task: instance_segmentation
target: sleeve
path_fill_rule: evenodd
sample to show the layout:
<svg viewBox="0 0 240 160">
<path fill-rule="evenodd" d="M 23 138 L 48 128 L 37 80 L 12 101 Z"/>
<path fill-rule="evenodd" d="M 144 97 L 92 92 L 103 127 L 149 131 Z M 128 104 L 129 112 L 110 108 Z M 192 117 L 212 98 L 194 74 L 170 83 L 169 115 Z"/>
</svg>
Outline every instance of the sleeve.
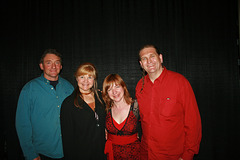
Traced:
<svg viewBox="0 0 240 160">
<path fill-rule="evenodd" d="M 141 91 L 142 85 L 142 79 L 140 80 L 139 81 L 136 86 L 135 91 L 135 98 L 138 99 L 139 92 Z"/>
<path fill-rule="evenodd" d="M 68 100 L 68 98 L 64 100 L 61 107 L 60 117 L 61 127 L 62 141 L 63 145 L 63 149 L 64 157 L 65 159 L 69 159 L 74 151 L 73 147 L 74 145 L 74 132 L 73 121 L 72 117 L 71 106 L 68 106 L 70 105 L 66 103 Z"/>
<path fill-rule="evenodd" d="M 200 143 L 202 136 L 202 130 L 200 114 L 198 108 L 198 107 L 194 93 L 190 84 L 187 80 L 182 83 L 184 83 L 182 90 L 181 94 L 183 95 L 183 102 L 185 114 L 184 125 L 184 129 L 186 137 L 185 138 L 185 145 L 184 152 L 182 156 L 183 159 L 186 160 L 192 160 L 194 155 L 194 154 L 198 154 Z"/>
<path fill-rule="evenodd" d="M 38 157 L 38 154 L 36 152 L 32 142 L 32 132 L 31 115 L 31 101 L 30 97 L 31 93 L 30 93 L 28 88 L 26 87 L 24 87 L 21 92 L 19 97 L 16 114 L 16 123 L 15 123 L 18 136 L 22 150 L 26 159 L 27 160 L 31 160 L 37 157 Z"/>
</svg>

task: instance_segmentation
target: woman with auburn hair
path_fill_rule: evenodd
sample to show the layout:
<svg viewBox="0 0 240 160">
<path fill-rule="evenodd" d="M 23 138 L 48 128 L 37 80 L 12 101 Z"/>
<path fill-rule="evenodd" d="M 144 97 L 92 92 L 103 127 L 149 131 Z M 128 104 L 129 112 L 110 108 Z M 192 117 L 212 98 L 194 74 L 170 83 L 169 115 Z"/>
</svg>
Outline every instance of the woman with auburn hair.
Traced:
<svg viewBox="0 0 240 160">
<path fill-rule="evenodd" d="M 136 160 L 140 159 L 140 141 L 138 137 L 139 117 L 138 106 L 137 101 L 132 99 L 128 91 L 125 83 L 121 77 L 117 74 L 109 74 L 105 79 L 103 83 L 103 99 L 106 105 L 107 116 L 106 117 L 106 127 L 107 137 L 106 135 L 107 141 L 105 147 L 105 154 L 107 154 L 107 159 L 110 160 L 127 160 L 125 159 L 132 160 Z"/>
<path fill-rule="evenodd" d="M 97 83 L 97 73 L 96 69 L 94 65 L 90 63 L 82 63 L 77 69 L 75 73 L 75 77 L 77 82 L 77 86 L 74 91 L 70 96 L 66 98 L 62 104 L 60 117 L 61 121 L 62 138 L 63 144 L 64 159 L 67 160 L 81 159 L 92 160 L 103 160 L 107 157 L 104 155 L 105 135 L 105 115 L 104 106 L 98 94 Z"/>
</svg>

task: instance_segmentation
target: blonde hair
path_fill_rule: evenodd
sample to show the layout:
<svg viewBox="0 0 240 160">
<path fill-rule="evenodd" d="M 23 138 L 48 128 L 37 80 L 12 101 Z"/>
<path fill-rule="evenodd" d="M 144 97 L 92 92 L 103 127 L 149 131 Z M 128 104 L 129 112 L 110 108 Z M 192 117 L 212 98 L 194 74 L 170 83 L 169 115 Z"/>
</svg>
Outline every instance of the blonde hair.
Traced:
<svg viewBox="0 0 240 160">
<path fill-rule="evenodd" d="M 85 75 L 89 75 L 93 77 L 94 79 L 94 84 L 92 88 L 91 89 L 92 93 L 93 91 L 96 96 L 97 96 L 98 100 L 102 103 L 101 99 L 100 99 L 97 90 L 98 92 L 97 85 L 97 78 L 98 74 L 96 68 L 92 63 L 87 62 L 85 63 L 84 63 L 80 65 L 79 66 L 76 71 L 74 75 L 76 79 L 79 76 Z M 79 96 L 82 97 L 82 95 L 79 89 L 79 87 L 76 87 L 75 89 L 76 95 L 74 99 L 74 105 L 77 107 L 81 108 L 80 104 L 78 102 L 78 98 Z"/>
</svg>

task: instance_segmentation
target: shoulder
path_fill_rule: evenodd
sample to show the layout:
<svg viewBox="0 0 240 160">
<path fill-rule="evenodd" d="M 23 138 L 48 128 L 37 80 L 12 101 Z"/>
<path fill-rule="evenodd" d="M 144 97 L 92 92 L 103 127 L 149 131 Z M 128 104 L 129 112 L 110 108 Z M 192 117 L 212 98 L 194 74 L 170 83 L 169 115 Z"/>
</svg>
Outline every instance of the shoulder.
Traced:
<svg viewBox="0 0 240 160">
<path fill-rule="evenodd" d="M 137 85 L 138 87 L 141 83 L 142 85 L 143 78 L 142 78 L 138 81 Z"/>
<path fill-rule="evenodd" d="M 136 99 L 134 99 L 132 104 L 131 109 L 137 119 L 139 118 L 139 108 L 138 103 Z"/>
<path fill-rule="evenodd" d="M 73 103 L 75 95 L 76 94 L 74 90 L 71 94 L 64 99 L 63 104 L 71 103 L 72 102 Z"/>
<path fill-rule="evenodd" d="M 42 85 L 41 84 L 41 79 L 42 78 L 39 77 L 35 78 L 31 80 L 24 85 L 22 89 L 22 91 L 30 90 L 34 87 Z"/>
<path fill-rule="evenodd" d="M 143 78 L 141 78 L 138 82 L 136 86 L 136 92 L 139 92 L 141 90 L 143 83 Z M 144 78 L 145 80 L 145 77 Z"/>
<path fill-rule="evenodd" d="M 63 85 L 67 85 L 72 86 L 72 85 L 69 81 L 65 79 L 60 76 L 59 77 L 59 82 L 65 84 Z"/>
<path fill-rule="evenodd" d="M 64 88 L 70 90 L 72 92 L 74 89 L 73 85 L 68 81 L 65 79 L 61 77 L 59 77 L 59 81 L 60 83 L 63 87 Z"/>
<path fill-rule="evenodd" d="M 167 71 L 167 76 L 170 80 L 171 79 L 178 81 L 189 81 L 185 78 L 186 77 L 181 74 L 180 73 L 168 70 Z"/>
<path fill-rule="evenodd" d="M 168 76 L 175 77 L 183 77 L 183 75 L 177 72 L 169 70 L 166 71 L 166 72 Z"/>
<path fill-rule="evenodd" d="M 98 90 L 97 92 L 98 96 L 96 94 L 95 96 L 95 100 L 104 110 L 105 108 L 105 104 L 102 98 L 102 91 Z M 98 98 L 99 98 L 99 99 L 98 100 Z"/>
<path fill-rule="evenodd" d="M 187 78 L 181 74 L 173 71 L 168 71 L 167 75 L 167 79 L 165 80 L 169 81 L 167 82 L 173 86 L 176 86 L 174 87 L 179 86 L 177 87 L 183 89 L 187 89 L 191 88 L 191 85 Z"/>
<path fill-rule="evenodd" d="M 70 84 L 71 84 L 69 81 L 59 76 L 59 81 L 63 83 Z"/>
<path fill-rule="evenodd" d="M 101 101 L 103 101 L 102 96 L 102 91 L 101 90 L 97 90 L 97 93 Z"/>
</svg>

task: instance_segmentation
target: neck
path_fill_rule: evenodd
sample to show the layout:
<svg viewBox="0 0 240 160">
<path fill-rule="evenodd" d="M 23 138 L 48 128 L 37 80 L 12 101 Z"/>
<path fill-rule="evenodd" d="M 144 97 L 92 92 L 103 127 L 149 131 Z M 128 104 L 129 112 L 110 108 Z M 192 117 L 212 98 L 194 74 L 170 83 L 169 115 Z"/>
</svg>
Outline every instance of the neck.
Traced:
<svg viewBox="0 0 240 160">
<path fill-rule="evenodd" d="M 57 81 L 58 80 L 58 76 L 53 77 L 47 76 L 45 73 L 44 76 L 47 80 L 52 81 Z"/>
<path fill-rule="evenodd" d="M 80 93 L 83 95 L 88 95 L 92 93 L 92 90 L 91 89 L 87 90 L 83 90 L 79 88 Z"/>
<path fill-rule="evenodd" d="M 88 95 L 92 93 L 92 91 L 88 91 L 90 92 L 81 92 L 82 95 Z"/>
<path fill-rule="evenodd" d="M 127 105 L 128 105 L 124 99 L 118 102 L 114 102 L 113 108 L 114 107 L 115 107 L 119 109 L 125 107 Z"/>
<path fill-rule="evenodd" d="M 162 66 L 157 72 L 153 73 L 149 73 L 149 77 L 152 82 L 154 83 L 155 80 L 160 76 L 164 69 Z"/>
</svg>

